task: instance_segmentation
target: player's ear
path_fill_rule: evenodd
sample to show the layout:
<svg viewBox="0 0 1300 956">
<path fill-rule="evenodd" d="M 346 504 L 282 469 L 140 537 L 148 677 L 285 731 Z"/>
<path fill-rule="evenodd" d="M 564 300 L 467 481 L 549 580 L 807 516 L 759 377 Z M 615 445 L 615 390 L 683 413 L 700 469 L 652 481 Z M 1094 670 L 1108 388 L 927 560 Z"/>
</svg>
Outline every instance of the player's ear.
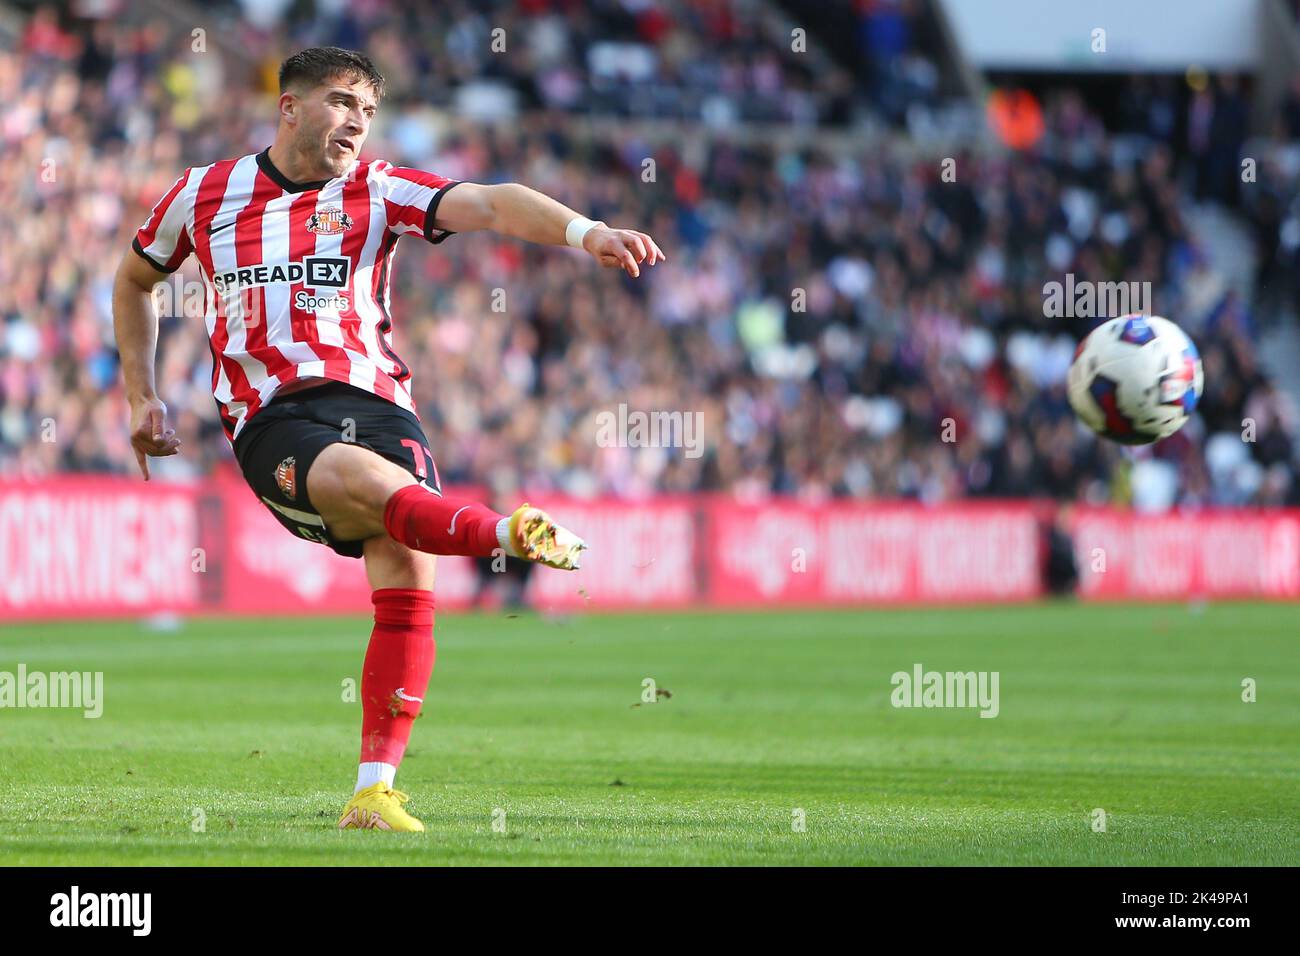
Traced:
<svg viewBox="0 0 1300 956">
<path fill-rule="evenodd" d="M 280 115 L 282 119 L 291 124 L 296 123 L 297 101 L 297 97 L 291 92 L 286 91 L 281 93 L 278 104 Z"/>
</svg>

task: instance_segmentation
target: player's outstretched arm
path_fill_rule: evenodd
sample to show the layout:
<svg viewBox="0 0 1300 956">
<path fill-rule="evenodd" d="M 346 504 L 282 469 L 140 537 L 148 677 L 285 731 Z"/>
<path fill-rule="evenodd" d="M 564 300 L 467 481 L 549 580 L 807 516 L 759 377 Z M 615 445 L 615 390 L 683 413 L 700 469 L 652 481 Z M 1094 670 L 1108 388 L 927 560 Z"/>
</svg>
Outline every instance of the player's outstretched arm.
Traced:
<svg viewBox="0 0 1300 956">
<path fill-rule="evenodd" d="M 140 469 L 146 481 L 150 478 L 147 456 L 162 457 L 176 454 L 181 441 L 167 424 L 166 407 L 156 394 L 154 372 L 158 325 L 151 298 L 151 290 L 162 274 L 132 250 L 128 250 L 116 274 L 113 291 L 113 315 L 114 329 L 131 413 L 130 438 Z"/>
<path fill-rule="evenodd" d="M 437 207 L 435 227 L 456 233 L 486 229 L 539 244 L 568 245 L 582 248 L 604 266 L 622 268 L 633 277 L 639 276 L 641 262 L 652 266 L 667 257 L 649 235 L 639 231 L 611 228 L 602 222 L 592 222 L 561 203 L 537 191 L 516 183 L 493 185 L 461 183 L 448 190 Z"/>
</svg>

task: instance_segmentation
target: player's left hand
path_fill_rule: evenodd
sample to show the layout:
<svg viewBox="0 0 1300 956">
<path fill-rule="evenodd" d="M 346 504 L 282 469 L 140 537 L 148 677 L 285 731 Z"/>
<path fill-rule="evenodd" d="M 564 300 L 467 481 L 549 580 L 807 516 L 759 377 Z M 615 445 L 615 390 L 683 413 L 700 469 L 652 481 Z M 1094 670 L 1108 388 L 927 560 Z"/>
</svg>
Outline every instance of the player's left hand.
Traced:
<svg viewBox="0 0 1300 956">
<path fill-rule="evenodd" d="M 638 231 L 596 226 L 589 230 L 583 240 L 583 248 L 603 266 L 622 268 L 633 278 L 640 276 L 640 262 L 652 266 L 661 260 L 666 260 L 666 256 L 649 235 Z"/>
<path fill-rule="evenodd" d="M 152 398 L 131 403 L 130 438 L 141 473 L 146 481 L 150 480 L 148 457 L 165 457 L 177 454 L 181 443 L 174 430 L 167 425 L 167 407 L 160 399 Z"/>
</svg>

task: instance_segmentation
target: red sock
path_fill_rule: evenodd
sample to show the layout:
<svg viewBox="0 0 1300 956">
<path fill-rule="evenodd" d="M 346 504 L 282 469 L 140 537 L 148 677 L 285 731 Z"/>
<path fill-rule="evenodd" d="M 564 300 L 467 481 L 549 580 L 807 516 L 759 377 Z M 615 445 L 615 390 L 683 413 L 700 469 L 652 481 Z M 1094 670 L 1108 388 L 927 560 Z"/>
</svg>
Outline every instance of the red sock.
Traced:
<svg viewBox="0 0 1300 956">
<path fill-rule="evenodd" d="M 387 588 L 375 590 L 372 595 L 375 612 L 375 624 L 365 657 L 361 682 L 361 695 L 363 710 L 361 762 L 378 761 L 398 766 L 405 751 L 414 719 L 418 716 L 434 665 L 436 646 L 433 636 L 434 600 L 432 592 L 414 589 Z"/>
<path fill-rule="evenodd" d="M 464 499 L 442 497 L 429 491 L 423 485 L 413 484 L 399 490 L 391 496 L 385 507 L 384 525 L 393 539 L 415 550 L 436 554 L 490 557 L 500 545 L 496 533 L 497 524 L 504 516 L 479 503 Z"/>
</svg>

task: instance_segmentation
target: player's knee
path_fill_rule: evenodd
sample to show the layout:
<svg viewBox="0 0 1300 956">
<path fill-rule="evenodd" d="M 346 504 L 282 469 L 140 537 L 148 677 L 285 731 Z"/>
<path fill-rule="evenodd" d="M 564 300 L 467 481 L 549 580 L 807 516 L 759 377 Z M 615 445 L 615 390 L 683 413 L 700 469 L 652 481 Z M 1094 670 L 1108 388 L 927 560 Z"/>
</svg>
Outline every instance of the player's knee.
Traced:
<svg viewBox="0 0 1300 956">
<path fill-rule="evenodd" d="M 401 588 L 425 590 L 433 590 L 436 560 L 434 555 L 412 550 L 384 534 L 366 540 L 363 546 L 366 571 L 372 588 Z"/>
<path fill-rule="evenodd" d="M 433 587 L 435 561 L 435 555 L 414 551 L 388 539 L 400 551 L 387 556 L 382 569 L 386 587 L 429 590 Z"/>
</svg>

